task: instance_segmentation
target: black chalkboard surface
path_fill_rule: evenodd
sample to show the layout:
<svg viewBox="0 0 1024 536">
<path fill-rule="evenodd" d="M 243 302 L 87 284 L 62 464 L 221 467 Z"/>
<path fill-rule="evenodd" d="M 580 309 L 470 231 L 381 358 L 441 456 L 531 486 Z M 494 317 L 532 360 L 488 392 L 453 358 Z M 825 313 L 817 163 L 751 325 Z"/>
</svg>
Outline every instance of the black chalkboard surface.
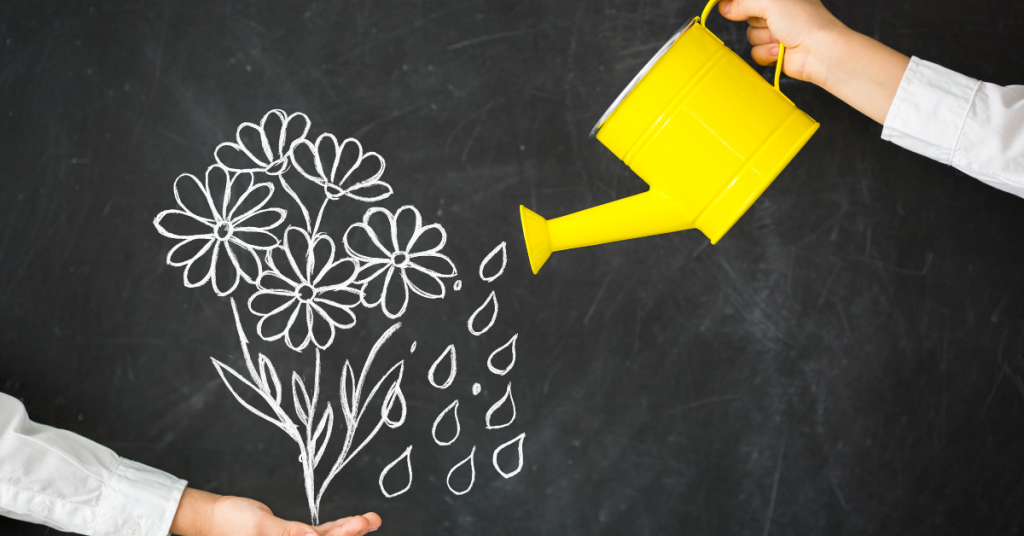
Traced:
<svg viewBox="0 0 1024 536">
<path fill-rule="evenodd" d="M 237 126 L 277 109 L 308 116 L 310 140 L 327 131 L 383 156 L 392 196 L 372 204 L 346 198 L 331 203 L 321 226 L 342 254 L 345 233 L 373 205 L 394 213 L 407 204 L 447 232 L 443 251 L 458 269 L 441 300 L 412 295 L 402 317 L 390 320 L 380 308 L 356 308 L 357 323 L 323 351 L 319 415 L 330 404 L 333 435 L 315 476 L 321 483 L 346 437 L 339 389 L 346 359 L 358 375 L 378 337 L 402 322 L 376 355 L 371 379 L 402 361 L 401 396 L 385 382 L 359 428 L 360 439 L 378 422 L 385 398 L 397 429 L 386 426 L 335 477 L 319 505 L 323 519 L 374 510 L 383 517 L 383 534 L 917 534 L 1014 533 L 1024 512 L 1024 310 L 1024 201 L 878 139 L 881 128 L 816 87 L 783 78 L 786 94 L 823 127 L 719 245 L 692 231 L 555 254 L 536 277 L 530 273 L 519 225 L 519 203 L 553 217 L 637 193 L 646 186 L 588 133 L 595 120 L 669 35 L 705 7 L 697 1 L 382 1 L 367 2 L 7 2 L 0 10 L 0 339 L 0 390 L 22 399 L 35 421 L 69 429 L 213 492 L 254 497 L 284 517 L 309 520 L 298 446 L 285 433 L 244 409 L 222 380 L 211 356 L 249 379 L 230 303 L 236 299 L 254 361 L 267 354 L 281 379 L 282 406 L 294 421 L 291 372 L 313 385 L 316 352 L 260 339 L 247 301 L 257 288 L 243 280 L 231 297 L 219 297 L 210 283 L 186 289 L 182 269 L 165 263 L 177 240 L 159 235 L 152 219 L 175 205 L 174 179 L 184 172 L 203 178 L 219 144 L 234 141 Z M 1017 2 L 828 2 L 843 22 L 900 50 L 998 84 L 1023 82 L 1024 4 Z M 409 446 L 413 479 L 407 492 L 386 499 L 378 478 Z M 493 466 L 493 450 L 523 433 L 521 471 L 506 480 Z M 445 390 L 431 386 L 427 372 L 449 344 L 457 348 L 457 375 Z M 433 420 L 458 398 L 460 434 L 450 446 L 432 440 Z M 500 308 L 493 326 L 479 337 L 467 332 L 467 319 L 493 291 Z M 449 491 L 448 471 L 474 451 L 474 487 L 461 496 Z M 502 376 L 487 369 L 488 355 L 517 334 L 515 366 Z M 493 283 L 480 279 L 478 263 L 504 241 L 508 267 Z M 487 412 L 509 391 L 517 412 L 510 426 L 487 430 Z M 746 57 L 745 27 L 714 17 L 709 26 Z M 304 224 L 294 202 L 278 184 L 268 204 L 290 211 L 281 227 Z M 43 534 L 46 528 L 2 519 L 3 534 Z M 400 465 L 383 480 L 388 492 L 399 492 L 409 479 Z M 322 200 L 326 191 L 291 171 L 291 180 Z M 515 447 L 504 450 L 497 464 L 509 473 L 517 465 Z M 450 482 L 459 491 L 469 484 L 464 465 Z M 512 417 L 504 405 L 490 417 L 494 426 Z M 233 381 L 244 400 L 259 402 L 256 393 Z M 434 380 L 443 384 L 449 371 L 442 362 Z M 455 428 L 442 423 L 437 434 L 450 438 Z"/>
</svg>

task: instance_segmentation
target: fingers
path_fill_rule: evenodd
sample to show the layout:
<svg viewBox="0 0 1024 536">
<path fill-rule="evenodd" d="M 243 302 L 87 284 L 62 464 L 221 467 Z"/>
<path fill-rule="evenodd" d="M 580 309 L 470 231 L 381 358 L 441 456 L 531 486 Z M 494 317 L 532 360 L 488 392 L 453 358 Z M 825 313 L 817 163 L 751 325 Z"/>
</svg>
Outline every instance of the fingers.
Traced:
<svg viewBox="0 0 1024 536">
<path fill-rule="evenodd" d="M 767 66 L 773 64 L 778 60 L 779 46 L 777 43 L 768 43 L 766 44 L 761 44 L 753 47 L 751 53 L 755 62 L 762 66 Z"/>
<path fill-rule="evenodd" d="M 750 27 L 747 31 L 748 40 L 752 46 L 756 46 L 771 43 L 779 43 L 779 41 L 768 28 L 756 28 Z"/>
<path fill-rule="evenodd" d="M 265 524 L 263 528 L 266 529 L 270 528 L 270 532 L 264 532 L 271 534 L 279 534 L 283 536 L 317 536 L 317 531 L 312 526 L 297 522 L 283 522 L 286 524 L 282 527 L 269 527 Z"/>
<path fill-rule="evenodd" d="M 722 15 L 726 18 L 735 21 L 743 21 L 752 18 L 763 18 L 765 15 L 765 0 L 723 0 L 719 5 L 719 9 Z"/>
<path fill-rule="evenodd" d="M 380 518 L 377 514 L 371 512 L 360 516 L 353 516 L 322 524 L 317 528 L 321 536 L 361 536 L 376 530 L 380 527 L 382 522 Z"/>
<path fill-rule="evenodd" d="M 766 28 L 769 26 L 765 18 L 759 17 L 752 17 L 747 20 L 748 24 L 752 27 L 759 28 Z"/>
</svg>

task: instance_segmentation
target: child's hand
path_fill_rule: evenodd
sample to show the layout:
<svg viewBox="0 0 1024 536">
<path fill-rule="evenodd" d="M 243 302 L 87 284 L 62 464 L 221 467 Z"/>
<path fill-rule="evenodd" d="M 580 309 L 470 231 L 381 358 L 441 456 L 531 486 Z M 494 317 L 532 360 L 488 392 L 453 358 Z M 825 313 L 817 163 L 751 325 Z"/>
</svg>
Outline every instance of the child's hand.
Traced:
<svg viewBox="0 0 1024 536">
<path fill-rule="evenodd" d="M 345 518 L 323 524 L 315 528 L 303 523 L 287 521 L 275 516 L 268 507 L 259 502 L 245 498 L 216 495 L 186 487 L 171 526 L 171 532 L 185 536 L 361 536 L 380 527 L 381 519 L 373 513 Z"/>
<path fill-rule="evenodd" d="M 820 0 L 722 0 L 719 10 L 726 18 L 737 21 L 748 20 L 748 39 L 753 46 L 752 55 L 757 64 L 768 65 L 778 60 L 778 42 L 785 44 L 784 72 L 791 77 L 818 85 L 878 122 L 883 124 L 909 62 L 909 58 L 868 37 L 850 30 L 824 8 Z"/>
<path fill-rule="evenodd" d="M 822 85 L 827 78 L 839 34 L 847 28 L 823 6 L 820 0 L 723 0 L 719 7 L 721 14 L 732 21 L 748 21 L 748 39 L 753 46 L 752 57 L 759 65 L 769 65 L 777 61 L 780 41 L 786 45 L 784 72 L 790 77 Z"/>
</svg>

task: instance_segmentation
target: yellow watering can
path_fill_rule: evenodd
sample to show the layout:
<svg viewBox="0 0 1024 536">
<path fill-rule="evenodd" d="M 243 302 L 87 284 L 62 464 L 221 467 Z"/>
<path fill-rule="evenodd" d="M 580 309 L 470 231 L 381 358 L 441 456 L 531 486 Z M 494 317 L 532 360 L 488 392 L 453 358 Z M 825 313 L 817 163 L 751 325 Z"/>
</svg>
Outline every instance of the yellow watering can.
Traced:
<svg viewBox="0 0 1024 536">
<path fill-rule="evenodd" d="M 650 191 L 548 221 L 522 205 L 520 212 L 531 267 L 535 275 L 552 252 L 694 228 L 701 230 L 713 244 L 720 240 L 813 135 L 820 125 L 797 107 L 778 90 L 785 48 L 780 44 L 774 87 L 705 27 L 706 19 L 719 0 L 710 0 L 702 14 L 676 33 L 658 52 L 613 103 L 590 132 L 650 185 Z"/>
</svg>

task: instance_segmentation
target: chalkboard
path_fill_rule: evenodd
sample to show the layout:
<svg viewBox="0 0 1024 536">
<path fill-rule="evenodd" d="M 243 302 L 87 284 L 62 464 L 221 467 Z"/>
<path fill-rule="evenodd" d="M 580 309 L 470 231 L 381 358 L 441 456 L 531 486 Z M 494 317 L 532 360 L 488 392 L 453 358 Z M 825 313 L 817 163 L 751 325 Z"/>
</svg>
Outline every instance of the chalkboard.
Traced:
<svg viewBox="0 0 1024 536">
<path fill-rule="evenodd" d="M 337 244 L 372 205 L 394 213 L 407 204 L 447 232 L 443 251 L 458 269 L 441 300 L 412 295 L 400 319 L 365 306 L 322 354 L 320 407 L 333 410 L 332 437 L 317 479 L 336 457 L 345 433 L 339 389 L 346 359 L 357 375 L 379 337 L 400 321 L 373 363 L 373 379 L 402 361 L 401 397 L 391 392 L 389 423 L 334 479 L 319 506 L 324 519 L 375 510 L 384 518 L 383 534 L 930 534 L 1009 533 L 1019 530 L 1024 503 L 1024 310 L 1024 201 L 880 140 L 880 127 L 816 87 L 783 77 L 784 93 L 822 124 L 819 133 L 717 246 L 693 230 L 554 254 L 538 275 L 530 273 L 518 219 L 518 204 L 551 218 L 641 192 L 646 185 L 589 134 L 590 127 L 663 41 L 704 7 L 698 1 L 375 1 L 364 2 L 8 2 L 0 11 L 0 144 L 4 171 L 0 186 L 0 389 L 23 400 L 35 421 L 75 431 L 129 457 L 187 479 L 195 488 L 256 498 L 285 518 L 310 519 L 296 442 L 236 402 L 211 357 L 249 378 L 231 306 L 236 299 L 254 362 L 264 352 L 280 376 L 283 408 L 293 417 L 291 372 L 312 385 L 315 361 L 312 344 L 301 353 L 259 337 L 247 301 L 256 287 L 243 281 L 230 297 L 219 297 L 210 283 L 191 289 L 165 257 L 179 241 L 159 235 L 152 219 L 175 205 L 174 180 L 184 172 L 202 178 L 241 123 L 257 123 L 271 110 L 306 114 L 312 138 L 328 131 L 383 156 L 392 196 L 373 203 L 344 199 L 332 204 L 322 228 Z M 1024 3 L 909 0 L 905 2 L 827 2 L 843 22 L 896 48 L 994 83 L 1022 82 Z M 413 478 L 407 492 L 385 498 L 379 475 L 409 447 Z M 493 451 L 522 433 L 522 468 L 507 479 L 495 468 Z M 457 350 L 458 373 L 446 389 L 431 386 L 427 372 L 450 344 Z M 461 433 L 449 446 L 434 443 L 432 424 L 457 398 Z M 479 337 L 467 331 L 467 319 L 493 292 L 500 307 L 494 325 Z M 745 26 L 714 17 L 709 27 L 746 58 Z M 481 260 L 504 241 L 508 265 L 491 283 L 477 273 Z M 516 362 L 503 376 L 490 371 L 487 357 L 515 335 Z M 486 412 L 508 392 L 515 402 L 514 422 L 488 430 Z M 289 208 L 287 225 L 301 225 L 301 216 L 277 182 L 270 205 Z M 3 534 L 42 534 L 46 528 L 3 519 Z M 388 492 L 398 492 L 408 481 L 401 464 L 383 480 Z M 368 410 L 362 434 L 375 424 L 390 382 Z M 473 451 L 473 488 L 464 472 L 447 475 Z M 516 467 L 515 444 L 497 460 L 509 474 Z M 494 426 L 511 418 L 505 405 L 490 418 Z M 434 380 L 443 385 L 449 369 L 442 362 Z"/>
</svg>

